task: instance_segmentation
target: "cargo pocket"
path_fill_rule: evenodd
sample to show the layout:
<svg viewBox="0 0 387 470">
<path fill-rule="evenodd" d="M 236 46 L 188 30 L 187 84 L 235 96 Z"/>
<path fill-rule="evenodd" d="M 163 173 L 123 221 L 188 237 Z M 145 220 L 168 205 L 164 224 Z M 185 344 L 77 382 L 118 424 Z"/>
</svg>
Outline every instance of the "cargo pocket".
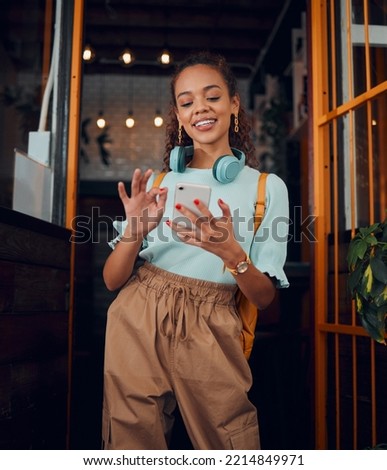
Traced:
<svg viewBox="0 0 387 470">
<path fill-rule="evenodd" d="M 258 426 L 256 422 L 252 422 L 246 426 L 235 431 L 231 435 L 231 448 L 234 450 L 260 450 L 260 442 L 259 431 Z"/>
<path fill-rule="evenodd" d="M 111 421 L 110 414 L 107 409 L 103 408 L 102 425 L 102 437 L 101 448 L 102 450 L 106 450 L 110 448 L 111 440 Z"/>
</svg>

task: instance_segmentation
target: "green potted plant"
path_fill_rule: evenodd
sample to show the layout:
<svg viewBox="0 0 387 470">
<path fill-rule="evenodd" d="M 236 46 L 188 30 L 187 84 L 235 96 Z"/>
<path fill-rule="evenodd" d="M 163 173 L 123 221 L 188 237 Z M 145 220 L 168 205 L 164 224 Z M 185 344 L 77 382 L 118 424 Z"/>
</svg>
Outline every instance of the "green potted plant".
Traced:
<svg viewBox="0 0 387 470">
<path fill-rule="evenodd" d="M 349 276 L 348 283 L 352 299 L 355 299 L 356 310 L 360 317 L 362 325 L 371 337 L 378 342 L 385 345 L 387 306 L 387 218 L 382 222 L 376 223 L 366 227 L 360 228 L 356 234 L 351 240 L 349 246 L 347 259 L 349 271 Z"/>
</svg>

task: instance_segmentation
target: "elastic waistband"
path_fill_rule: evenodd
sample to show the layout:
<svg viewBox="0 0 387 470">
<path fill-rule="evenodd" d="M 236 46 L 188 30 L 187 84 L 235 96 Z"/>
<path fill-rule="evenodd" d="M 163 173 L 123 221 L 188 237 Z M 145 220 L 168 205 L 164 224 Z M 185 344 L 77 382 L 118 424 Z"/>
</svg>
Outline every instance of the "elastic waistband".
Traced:
<svg viewBox="0 0 387 470">
<path fill-rule="evenodd" d="M 216 295 L 217 298 L 221 297 L 226 304 L 236 293 L 237 286 L 233 284 L 227 284 L 212 282 L 180 275 L 162 269 L 155 266 L 148 262 L 145 262 L 138 270 L 136 275 L 140 282 L 150 287 L 159 289 L 164 287 L 181 289 L 182 288 L 190 290 L 192 293 L 197 292 L 199 296 L 208 295 Z"/>
</svg>

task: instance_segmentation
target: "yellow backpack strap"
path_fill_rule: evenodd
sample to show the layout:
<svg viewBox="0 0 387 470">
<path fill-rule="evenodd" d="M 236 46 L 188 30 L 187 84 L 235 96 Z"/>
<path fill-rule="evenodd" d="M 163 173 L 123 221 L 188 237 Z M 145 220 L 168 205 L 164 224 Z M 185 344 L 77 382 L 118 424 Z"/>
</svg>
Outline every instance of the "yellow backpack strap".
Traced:
<svg viewBox="0 0 387 470">
<path fill-rule="evenodd" d="M 241 345 L 245 356 L 247 360 L 249 359 L 254 345 L 255 331 L 258 318 L 258 310 L 256 306 L 250 302 L 240 289 L 237 289 L 236 299 L 236 303 L 240 317 L 242 321 L 242 331 L 240 337 Z M 268 175 L 267 173 L 261 173 L 257 185 L 257 199 L 256 204 L 254 226 L 255 232 L 257 231 L 262 221 L 265 211 L 266 180 Z"/>
<path fill-rule="evenodd" d="M 256 233 L 262 221 L 265 212 L 266 204 L 266 181 L 269 173 L 261 173 L 258 182 L 257 195 L 257 199 L 255 212 L 254 225 L 254 232 Z"/>
<path fill-rule="evenodd" d="M 160 185 L 164 177 L 167 173 L 165 172 L 160 172 L 155 178 L 152 187 L 154 188 L 158 188 Z"/>
</svg>

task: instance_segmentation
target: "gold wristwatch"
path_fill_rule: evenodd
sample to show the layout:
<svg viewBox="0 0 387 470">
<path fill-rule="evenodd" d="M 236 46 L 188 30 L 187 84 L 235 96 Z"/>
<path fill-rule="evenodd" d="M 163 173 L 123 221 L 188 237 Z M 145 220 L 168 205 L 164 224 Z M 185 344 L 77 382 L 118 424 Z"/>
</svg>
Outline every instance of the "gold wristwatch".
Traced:
<svg viewBox="0 0 387 470">
<path fill-rule="evenodd" d="M 248 267 L 251 263 L 251 261 L 248 255 L 246 253 L 246 259 L 238 263 L 235 268 L 228 268 L 226 265 L 226 269 L 233 274 L 236 275 L 245 273 L 247 271 Z"/>
</svg>

